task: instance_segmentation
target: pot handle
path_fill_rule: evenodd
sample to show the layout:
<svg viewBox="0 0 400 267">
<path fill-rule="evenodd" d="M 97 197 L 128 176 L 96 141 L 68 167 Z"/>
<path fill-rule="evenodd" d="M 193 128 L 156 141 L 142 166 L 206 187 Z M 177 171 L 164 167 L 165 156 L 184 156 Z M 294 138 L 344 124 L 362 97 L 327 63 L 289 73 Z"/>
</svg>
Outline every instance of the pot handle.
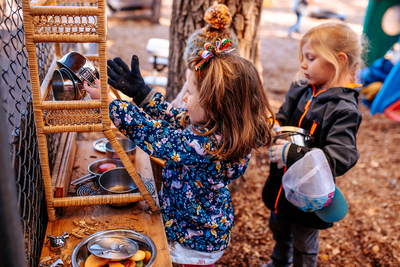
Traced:
<svg viewBox="0 0 400 267">
<path fill-rule="evenodd" d="M 90 180 L 98 177 L 98 176 L 93 174 L 89 174 L 87 175 L 86 175 L 77 179 L 72 182 L 71 181 L 71 185 L 79 185 Z"/>
</svg>

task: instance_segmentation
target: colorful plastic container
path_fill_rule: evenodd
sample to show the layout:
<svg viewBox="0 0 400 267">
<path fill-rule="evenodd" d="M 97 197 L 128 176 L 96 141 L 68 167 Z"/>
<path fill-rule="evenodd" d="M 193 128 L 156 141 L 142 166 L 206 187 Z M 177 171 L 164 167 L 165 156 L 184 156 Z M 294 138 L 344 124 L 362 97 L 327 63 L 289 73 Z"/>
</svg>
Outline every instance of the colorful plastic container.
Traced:
<svg viewBox="0 0 400 267">
<path fill-rule="evenodd" d="M 382 27 L 382 20 L 385 13 L 390 8 L 396 5 L 400 5 L 400 0 L 370 0 L 368 6 L 364 23 L 364 27 L 363 31 L 369 41 L 369 51 L 365 54 L 366 56 L 364 59 L 367 66 L 371 64 L 377 59 L 384 56 L 385 54 L 398 39 L 400 34 L 394 35 L 389 35 L 385 33 Z"/>
</svg>

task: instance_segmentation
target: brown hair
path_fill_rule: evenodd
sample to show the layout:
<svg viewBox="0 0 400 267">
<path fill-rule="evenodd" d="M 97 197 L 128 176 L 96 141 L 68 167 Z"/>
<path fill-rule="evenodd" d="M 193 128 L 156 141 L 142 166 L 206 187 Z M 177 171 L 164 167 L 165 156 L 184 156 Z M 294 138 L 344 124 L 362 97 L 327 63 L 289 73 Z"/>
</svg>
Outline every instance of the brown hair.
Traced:
<svg viewBox="0 0 400 267">
<path fill-rule="evenodd" d="M 359 37 L 346 23 L 340 22 L 328 22 L 330 23 L 325 23 L 312 28 L 303 36 L 300 42 L 299 55 L 300 62 L 302 62 L 304 58 L 302 51 L 303 46 L 308 42 L 318 56 L 334 66 L 335 70 L 335 75 L 333 81 L 334 84 L 343 79 L 350 79 L 349 82 L 355 82 L 356 72 L 362 65 L 361 54 L 363 47 Z M 347 57 L 346 64 L 341 64 L 339 53 L 344 53 Z M 301 67 L 295 79 L 299 84 L 302 76 L 302 75 Z"/>
<path fill-rule="evenodd" d="M 194 75 L 193 80 L 199 92 L 199 105 L 205 109 L 207 120 L 205 124 L 201 125 L 202 129 L 208 128 L 206 132 L 193 129 L 196 133 L 200 135 L 213 137 L 213 134 L 219 133 L 223 136 L 219 142 L 216 138 L 211 138 L 212 142 L 217 146 L 217 149 L 212 151 L 205 149 L 210 153 L 218 156 L 224 159 L 230 159 L 236 162 L 241 162 L 241 159 L 249 154 L 252 149 L 257 149 L 264 146 L 270 146 L 272 142 L 271 130 L 273 126 L 273 122 L 275 117 L 270 106 L 267 95 L 263 87 L 262 82 L 256 69 L 250 61 L 230 53 L 219 53 L 203 65 L 199 72 L 195 70 L 195 66 L 203 59 L 198 56 L 194 56 L 189 59 L 188 67 Z"/>
<path fill-rule="evenodd" d="M 207 25 L 195 31 L 189 36 L 183 56 L 185 62 L 186 64 L 193 51 L 200 49 L 204 49 L 204 45 L 207 43 L 211 43 L 216 37 L 223 39 L 225 38 L 231 40 L 231 48 L 237 48 L 232 52 L 235 54 L 239 54 L 239 49 L 238 40 L 234 31 L 230 27 L 232 20 L 232 16 L 227 6 L 223 4 L 214 4 L 206 10 L 203 18 Z"/>
</svg>

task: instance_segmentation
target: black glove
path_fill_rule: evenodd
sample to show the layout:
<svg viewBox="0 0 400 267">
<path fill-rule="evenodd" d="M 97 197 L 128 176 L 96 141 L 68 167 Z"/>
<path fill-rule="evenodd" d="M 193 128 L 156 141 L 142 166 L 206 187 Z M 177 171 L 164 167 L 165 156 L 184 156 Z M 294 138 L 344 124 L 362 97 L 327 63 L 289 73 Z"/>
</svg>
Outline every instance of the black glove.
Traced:
<svg viewBox="0 0 400 267">
<path fill-rule="evenodd" d="M 149 93 L 150 93 L 151 89 L 148 85 L 146 85 L 140 73 L 139 66 L 139 60 L 137 56 L 133 54 L 131 64 L 131 70 L 121 58 L 117 57 L 112 60 L 107 61 L 108 69 L 107 67 L 108 80 L 108 84 L 112 86 L 133 99 L 133 101 L 139 106 Z"/>
</svg>

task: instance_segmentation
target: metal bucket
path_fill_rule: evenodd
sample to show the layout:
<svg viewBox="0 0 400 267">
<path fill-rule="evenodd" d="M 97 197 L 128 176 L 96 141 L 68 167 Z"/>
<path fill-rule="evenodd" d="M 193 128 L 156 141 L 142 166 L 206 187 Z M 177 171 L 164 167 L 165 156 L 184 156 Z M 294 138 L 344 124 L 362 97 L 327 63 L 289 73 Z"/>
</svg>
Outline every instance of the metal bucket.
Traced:
<svg viewBox="0 0 400 267">
<path fill-rule="evenodd" d="M 118 138 L 118 140 L 124 150 L 132 162 L 134 162 L 136 157 L 136 147 L 137 147 L 135 143 L 129 139 L 125 138 Z M 119 159 L 119 157 L 117 153 L 115 151 L 110 142 L 107 142 L 105 145 L 106 153 L 106 157 L 109 158 L 115 159 Z"/>
<path fill-rule="evenodd" d="M 300 146 L 302 146 L 310 148 L 312 147 L 313 140 L 313 136 L 307 131 L 301 128 L 292 126 L 282 126 L 276 129 L 276 131 L 282 133 L 280 133 L 275 137 L 275 141 L 277 139 L 283 139 Z"/>
</svg>

